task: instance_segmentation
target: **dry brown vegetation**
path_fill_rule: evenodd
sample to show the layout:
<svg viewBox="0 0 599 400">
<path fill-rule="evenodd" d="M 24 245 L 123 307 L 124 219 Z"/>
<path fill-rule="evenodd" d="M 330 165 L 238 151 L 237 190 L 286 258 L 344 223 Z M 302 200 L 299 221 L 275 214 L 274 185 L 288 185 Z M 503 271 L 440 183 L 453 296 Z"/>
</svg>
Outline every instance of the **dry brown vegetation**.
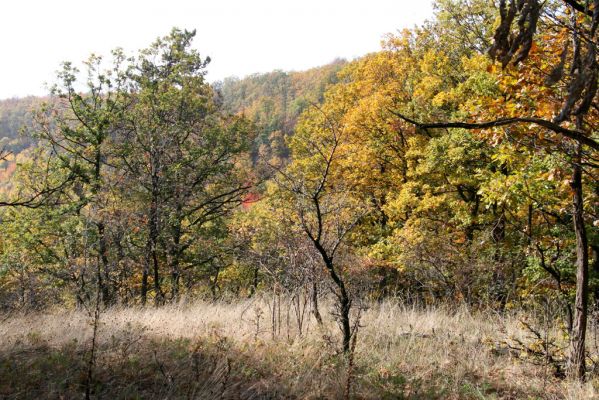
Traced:
<svg viewBox="0 0 599 400">
<path fill-rule="evenodd" d="M 295 317 L 282 302 L 280 324 L 273 329 L 272 302 L 262 299 L 233 303 L 197 303 L 157 308 L 115 308 L 101 313 L 98 354 L 94 365 L 93 398 L 176 398 L 227 399 L 298 398 L 304 399 L 345 398 L 347 389 L 347 361 L 338 351 L 338 327 L 330 316 L 322 328 L 306 315 L 300 336 Z M 557 379 L 552 366 L 508 349 L 506 344 L 531 343 L 531 332 L 521 323 L 522 317 L 469 312 L 465 309 L 451 310 L 443 308 L 427 309 L 405 306 L 392 301 L 369 306 L 362 314 L 350 384 L 351 398 L 378 399 L 589 399 L 599 397 L 599 381 L 595 379 L 581 386 L 570 381 Z M 34 314 L 6 316 L 0 324 L 0 397 L 5 398 L 73 398 L 82 396 L 92 329 L 90 318 L 84 311 L 73 310 Z M 592 344 L 596 342 L 594 328 L 589 333 Z M 590 349 L 591 356 L 598 354 L 596 349 Z M 279 317 L 277 312 L 274 321 L 278 325 Z"/>
</svg>

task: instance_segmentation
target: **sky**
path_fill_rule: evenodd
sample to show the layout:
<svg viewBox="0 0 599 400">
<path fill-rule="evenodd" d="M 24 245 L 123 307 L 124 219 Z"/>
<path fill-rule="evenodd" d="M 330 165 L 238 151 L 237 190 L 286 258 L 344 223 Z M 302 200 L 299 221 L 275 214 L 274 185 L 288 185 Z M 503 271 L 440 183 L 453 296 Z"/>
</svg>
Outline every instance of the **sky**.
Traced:
<svg viewBox="0 0 599 400">
<path fill-rule="evenodd" d="M 109 55 L 112 48 L 121 47 L 130 55 L 153 42 L 156 37 L 168 34 L 172 27 L 197 30 L 194 46 L 204 56 L 210 56 L 212 61 L 208 67 L 208 81 L 217 81 L 229 76 L 243 77 L 249 74 L 276 70 L 302 70 L 328 63 L 339 57 L 350 59 L 378 50 L 385 34 L 419 25 L 432 16 L 431 0 L 162 0 L 16 0 L 2 2 L 0 17 L 0 99 L 30 95 L 43 95 L 48 93 L 47 84 L 52 83 L 62 61 L 80 62 L 92 54 Z"/>
</svg>

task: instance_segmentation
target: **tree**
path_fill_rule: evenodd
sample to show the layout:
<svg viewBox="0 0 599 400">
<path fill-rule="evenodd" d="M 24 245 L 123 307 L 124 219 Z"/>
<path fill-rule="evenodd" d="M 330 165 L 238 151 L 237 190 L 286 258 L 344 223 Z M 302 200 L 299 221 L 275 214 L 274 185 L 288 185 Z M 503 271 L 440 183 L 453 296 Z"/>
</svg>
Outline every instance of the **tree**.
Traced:
<svg viewBox="0 0 599 400">
<path fill-rule="evenodd" d="M 354 299 L 343 270 L 341 251 L 348 240 L 348 236 L 356 226 L 369 211 L 368 203 L 359 198 L 351 185 L 344 184 L 342 176 L 342 160 L 349 157 L 345 129 L 340 111 L 331 109 L 323 110 L 317 106 L 305 114 L 290 144 L 293 160 L 289 166 L 283 170 L 279 170 L 275 178 L 279 186 L 286 205 L 295 216 L 297 222 L 320 256 L 334 286 L 339 323 L 342 333 L 342 348 L 344 353 L 349 353 L 352 334 L 350 315 Z"/>
<path fill-rule="evenodd" d="M 103 212 L 106 205 L 103 195 L 106 173 L 110 156 L 109 143 L 114 136 L 116 124 L 125 107 L 123 96 L 125 77 L 122 66 L 125 59 L 123 53 L 115 50 L 113 66 L 108 70 L 102 70 L 102 57 L 92 56 L 85 62 L 87 77 L 85 84 L 86 93 L 80 94 L 78 90 L 78 78 L 79 70 L 67 62 L 58 74 L 59 82 L 51 89 L 55 100 L 47 109 L 40 111 L 37 120 L 37 136 L 51 148 L 51 157 L 56 157 L 59 166 L 69 178 L 63 189 L 69 191 L 72 211 L 88 220 L 96 228 L 93 243 L 94 256 L 96 260 L 96 281 L 102 293 L 102 300 L 106 305 L 114 301 L 111 285 L 111 269 L 109 258 L 106 223 Z"/>
<path fill-rule="evenodd" d="M 182 31 L 174 28 L 170 35 L 158 40 L 149 48 L 141 51 L 138 59 L 129 71 L 130 87 L 129 101 L 132 105 L 124 117 L 120 146 L 122 165 L 130 179 L 136 182 L 136 190 L 144 207 L 142 212 L 147 223 L 147 239 L 141 292 L 142 304 L 146 301 L 150 270 L 153 275 L 155 298 L 158 303 L 164 302 L 166 295 L 162 289 L 161 264 L 165 263 L 170 275 L 171 300 L 176 301 L 179 297 L 181 270 L 196 267 L 202 255 L 189 254 L 190 247 L 197 241 L 208 224 L 218 223 L 219 219 L 240 203 L 246 191 L 251 187 L 250 178 L 241 168 L 251 140 L 248 124 L 243 118 L 229 116 L 220 111 L 212 88 L 204 81 L 205 68 L 210 60 L 202 58 L 191 46 L 196 31 Z"/>
</svg>

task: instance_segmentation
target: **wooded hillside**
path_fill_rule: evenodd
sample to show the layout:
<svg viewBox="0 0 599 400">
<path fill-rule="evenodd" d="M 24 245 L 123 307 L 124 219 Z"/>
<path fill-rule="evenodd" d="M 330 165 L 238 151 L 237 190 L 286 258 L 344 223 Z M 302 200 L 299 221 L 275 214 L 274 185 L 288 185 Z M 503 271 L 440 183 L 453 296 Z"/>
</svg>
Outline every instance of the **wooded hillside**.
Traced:
<svg viewBox="0 0 599 400">
<path fill-rule="evenodd" d="M 257 128 L 257 137 L 254 146 L 255 157 L 259 154 L 270 157 L 289 157 L 284 139 L 292 134 L 300 114 L 312 103 L 320 103 L 327 85 L 337 82 L 336 74 L 347 61 L 337 60 L 331 64 L 300 72 L 275 71 L 270 73 L 252 75 L 242 78 L 233 77 L 214 84 L 214 88 L 222 103 L 223 109 L 232 114 L 244 114 Z M 31 144 L 31 132 L 26 132 L 33 125 L 34 111 L 47 99 L 32 97 L 0 100 L 0 143 L 9 151 L 18 153 Z"/>
</svg>

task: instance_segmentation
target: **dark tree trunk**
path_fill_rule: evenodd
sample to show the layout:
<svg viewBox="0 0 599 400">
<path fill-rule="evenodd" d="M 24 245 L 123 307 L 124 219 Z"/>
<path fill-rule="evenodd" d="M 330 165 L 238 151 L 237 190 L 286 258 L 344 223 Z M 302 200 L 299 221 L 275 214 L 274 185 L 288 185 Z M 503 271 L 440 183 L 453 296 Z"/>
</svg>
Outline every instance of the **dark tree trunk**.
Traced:
<svg viewBox="0 0 599 400">
<path fill-rule="evenodd" d="M 180 296 L 180 245 L 180 229 L 175 233 L 174 240 L 174 244 L 171 250 L 170 258 L 171 282 L 171 301 L 176 302 L 179 300 Z"/>
<path fill-rule="evenodd" d="M 164 294 L 161 287 L 161 281 L 159 267 L 158 247 L 160 234 L 159 227 L 159 210 L 160 188 L 160 174 L 161 166 L 159 153 L 154 149 L 150 150 L 151 186 L 151 201 L 148 219 L 148 234 L 147 253 L 152 266 L 153 280 L 155 295 L 155 305 L 159 305 L 164 304 Z"/>
<path fill-rule="evenodd" d="M 111 297 L 109 284 L 110 282 L 110 276 L 105 224 L 101 217 L 95 223 L 98 235 L 98 246 L 99 260 L 97 268 L 97 273 L 98 287 L 101 293 L 102 301 L 104 305 L 109 305 L 111 302 Z M 101 192 L 102 186 L 102 172 L 103 158 L 101 148 L 102 150 L 103 136 L 100 132 L 98 138 L 98 144 L 96 148 L 94 162 L 94 171 L 92 191 L 96 195 Z"/>
<path fill-rule="evenodd" d="M 333 261 L 325 249 L 319 241 L 314 241 L 315 246 L 319 252 L 331 277 L 337 288 L 336 295 L 338 300 L 339 322 L 340 322 L 343 339 L 342 343 L 343 353 L 348 354 L 350 350 L 351 330 L 350 319 L 351 301 L 345 285 L 343 281 L 335 269 Z"/>
<path fill-rule="evenodd" d="M 249 298 L 253 297 L 257 290 L 257 287 L 259 283 L 259 267 L 257 266 L 255 267 L 254 267 L 252 279 L 252 283 L 250 287 L 250 291 L 248 295 L 248 299 Z"/>
<path fill-rule="evenodd" d="M 124 305 L 129 305 L 129 287 L 127 283 L 129 278 L 129 270 L 127 267 L 125 260 L 126 257 L 122 242 L 123 238 L 121 234 L 115 237 L 114 241 L 116 248 L 116 258 L 115 265 L 119 275 L 119 280 L 118 284 L 115 288 L 115 300 L 119 302 Z"/>
<path fill-rule="evenodd" d="M 585 344 L 587 324 L 588 304 L 588 245 L 584 220 L 582 170 L 581 162 L 582 154 L 582 146 L 578 143 L 574 162 L 571 186 L 573 191 L 573 211 L 574 229 L 576 237 L 576 286 L 575 311 L 571 342 L 570 366 L 572 375 L 580 380 L 584 380 L 586 369 L 585 359 L 586 360 Z"/>
<path fill-rule="evenodd" d="M 148 257 L 146 257 L 142 273 L 141 297 L 141 301 L 142 305 L 145 305 L 147 301 L 148 285 L 148 279 L 150 266 L 150 262 Z"/>
<path fill-rule="evenodd" d="M 179 285 L 180 281 L 179 261 L 178 257 L 173 263 L 171 267 L 171 283 L 172 287 L 171 292 L 171 301 L 175 302 L 179 301 L 180 295 Z"/>
<path fill-rule="evenodd" d="M 340 295 L 340 320 L 342 327 L 343 342 L 342 346 L 345 354 L 349 354 L 350 349 L 351 333 L 350 318 L 350 314 L 351 302 L 344 289 Z"/>
<path fill-rule="evenodd" d="M 319 325 L 322 325 L 323 323 L 322 317 L 319 310 L 318 295 L 318 289 L 317 284 L 315 280 L 313 280 L 312 285 L 312 308 L 313 314 L 316 320 Z"/>
<path fill-rule="evenodd" d="M 212 300 L 215 301 L 217 300 L 217 291 L 219 290 L 218 281 L 220 270 L 220 269 L 216 264 L 215 266 L 215 270 L 213 279 L 209 277 L 211 291 L 212 293 Z"/>
<path fill-rule="evenodd" d="M 159 269 L 159 262 L 158 258 L 156 242 L 152 240 L 151 243 L 151 258 L 152 262 L 154 283 L 155 297 L 155 304 L 160 305 L 164 303 L 164 295 L 162 291 L 161 284 Z"/>
<path fill-rule="evenodd" d="M 180 299 L 180 278 L 181 274 L 180 267 L 180 263 L 182 252 L 181 241 L 182 233 L 182 209 L 180 197 L 178 195 L 172 200 L 177 203 L 174 218 L 174 224 L 172 227 L 172 243 L 170 246 L 169 259 L 171 278 L 171 301 L 176 302 Z"/>
<path fill-rule="evenodd" d="M 99 238 L 99 251 L 101 263 L 101 270 L 98 271 L 98 283 L 100 286 L 102 297 L 102 301 L 105 306 L 111 305 L 113 301 L 111 293 L 110 282 L 110 267 L 108 257 L 105 224 L 101 221 L 97 223 L 97 227 Z"/>
<path fill-rule="evenodd" d="M 163 294 L 161 286 L 158 252 L 158 215 L 156 199 L 153 199 L 150 209 L 149 221 L 149 233 L 147 247 L 149 263 L 150 263 L 152 267 L 154 289 L 155 291 L 155 304 L 159 305 L 163 303 Z"/>
<path fill-rule="evenodd" d="M 593 274 L 596 276 L 599 276 L 599 246 L 596 244 L 592 244 L 590 245 L 592 257 L 593 260 L 592 267 Z M 599 307 L 599 285 L 598 285 L 594 287 L 594 291 L 593 295 L 594 295 L 595 308 Z"/>
</svg>

